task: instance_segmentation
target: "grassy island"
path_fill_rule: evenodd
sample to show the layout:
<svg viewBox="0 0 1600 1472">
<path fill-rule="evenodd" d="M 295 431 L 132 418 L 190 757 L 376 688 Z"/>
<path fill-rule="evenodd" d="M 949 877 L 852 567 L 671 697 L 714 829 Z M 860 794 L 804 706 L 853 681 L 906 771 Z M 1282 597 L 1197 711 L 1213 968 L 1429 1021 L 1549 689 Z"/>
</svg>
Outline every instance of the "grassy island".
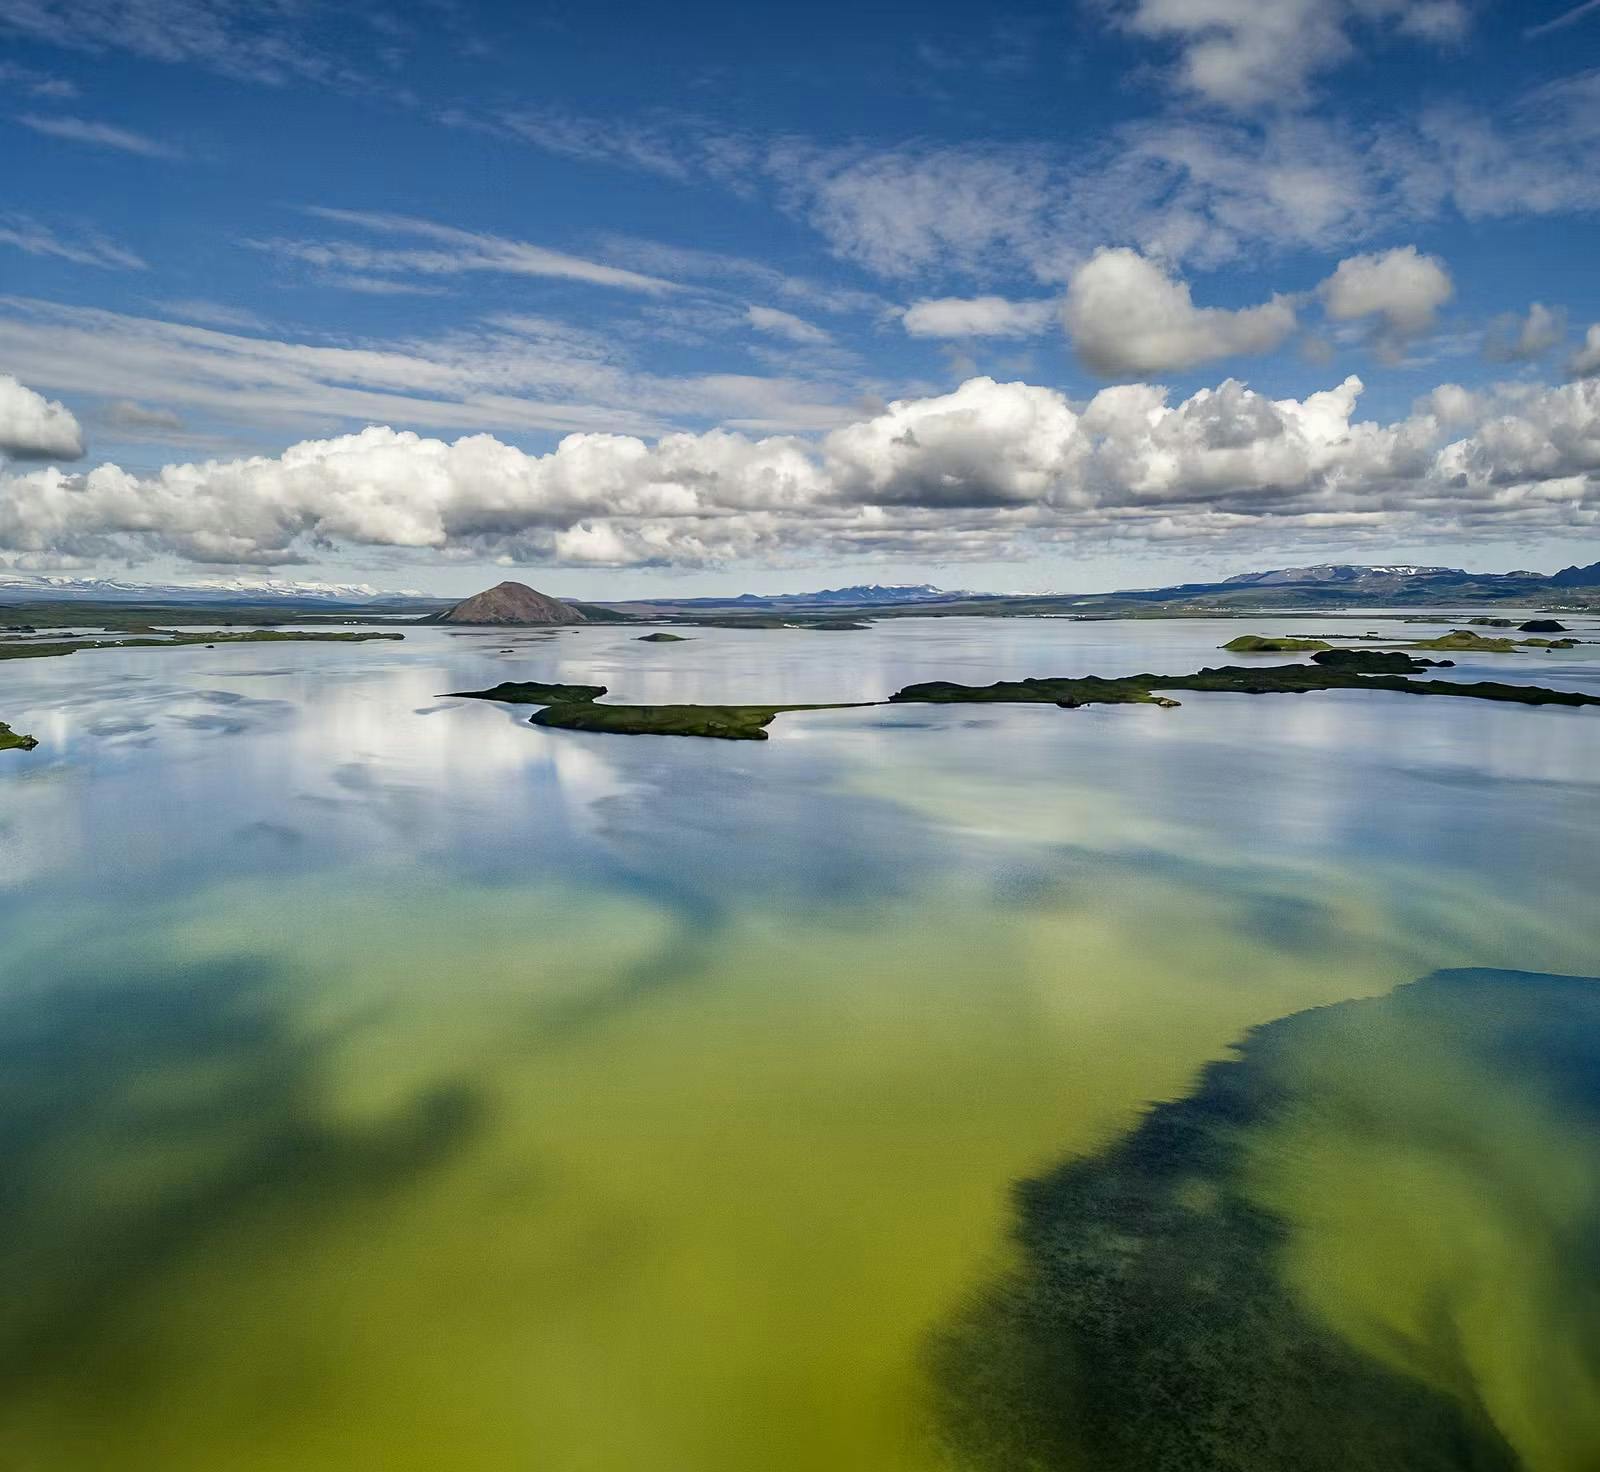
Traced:
<svg viewBox="0 0 1600 1472">
<path fill-rule="evenodd" d="M 1237 653 L 1277 653 L 1323 651 L 1333 647 L 1324 640 L 1312 637 L 1241 635 L 1222 646 L 1223 651 Z"/>
<path fill-rule="evenodd" d="M 1171 690 L 1256 694 L 1303 693 L 1337 689 L 1382 690 L 1400 693 L 1462 697 L 1535 705 L 1600 706 L 1600 696 L 1528 685 L 1415 679 L 1408 676 L 1429 666 L 1424 661 L 1408 660 L 1408 673 L 1387 662 L 1380 672 L 1366 673 L 1373 665 L 1325 664 L 1207 668 L 1190 675 L 1138 675 L 1109 679 L 1095 676 L 998 682 L 981 688 L 937 680 L 909 686 L 890 697 L 892 703 L 1048 703 L 1070 709 L 1095 704 L 1137 703 L 1175 705 L 1175 701 L 1161 699 L 1156 692 Z"/>
<path fill-rule="evenodd" d="M 16 749 L 23 750 L 32 750 L 38 745 L 37 741 L 31 736 L 15 732 L 5 723 L 0 722 L 0 751 Z"/>
<path fill-rule="evenodd" d="M 908 686 L 889 697 L 889 704 L 1051 704 L 1068 710 L 1091 705 L 1142 704 L 1174 709 L 1180 703 L 1164 692 L 1176 690 L 1253 694 L 1302 693 L 1346 689 L 1461 697 L 1531 705 L 1600 706 L 1600 696 L 1528 685 L 1483 681 L 1469 683 L 1412 678 L 1430 668 L 1450 666 L 1451 661 L 1418 659 L 1399 651 L 1363 649 L 1321 649 L 1311 663 L 1256 667 L 1225 666 L 1183 675 L 1090 676 L 1002 681 L 981 687 L 937 680 Z M 599 703 L 607 687 L 508 681 L 487 690 L 452 692 L 458 697 L 540 706 L 530 723 L 547 728 L 617 734 L 697 737 L 730 740 L 766 740 L 768 727 L 778 714 L 795 711 L 860 708 L 885 702 L 731 705 L 682 704 L 630 705 Z"/>
<path fill-rule="evenodd" d="M 505 682 L 485 690 L 449 692 L 452 697 L 490 700 L 510 704 L 543 705 L 572 702 L 591 702 L 604 695 L 608 688 L 604 686 L 533 682 Z"/>
<path fill-rule="evenodd" d="M 663 631 L 659 631 L 638 637 L 638 642 L 664 643 L 681 642 L 689 642 L 688 637 L 674 634 Z"/>
<path fill-rule="evenodd" d="M 729 740 L 768 740 L 765 728 L 781 711 L 806 707 L 712 705 L 609 705 L 585 702 L 568 702 L 549 705 L 532 717 L 532 724 L 561 729 L 619 734 L 698 737 Z"/>
</svg>

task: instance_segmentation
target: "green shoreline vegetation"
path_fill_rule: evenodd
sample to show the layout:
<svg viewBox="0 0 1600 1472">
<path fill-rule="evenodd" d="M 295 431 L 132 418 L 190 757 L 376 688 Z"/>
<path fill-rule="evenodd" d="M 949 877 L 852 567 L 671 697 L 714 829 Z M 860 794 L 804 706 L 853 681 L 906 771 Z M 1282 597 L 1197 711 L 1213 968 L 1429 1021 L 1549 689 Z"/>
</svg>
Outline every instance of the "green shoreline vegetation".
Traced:
<svg viewBox="0 0 1600 1472">
<path fill-rule="evenodd" d="M 194 646 L 210 647 L 224 644 L 278 642 L 331 642 L 350 643 L 403 639 L 404 635 L 397 632 L 348 631 L 328 632 L 303 632 L 268 630 L 216 631 L 200 633 L 173 633 L 167 637 L 134 637 L 108 640 L 56 641 L 33 642 L 20 640 L 0 642 L 0 659 L 60 657 L 88 650 L 115 649 L 163 649 Z"/>
<path fill-rule="evenodd" d="M 23 750 L 31 750 L 37 747 L 38 743 L 32 736 L 16 732 L 7 724 L 0 722 L 0 751 L 16 749 Z"/>
</svg>

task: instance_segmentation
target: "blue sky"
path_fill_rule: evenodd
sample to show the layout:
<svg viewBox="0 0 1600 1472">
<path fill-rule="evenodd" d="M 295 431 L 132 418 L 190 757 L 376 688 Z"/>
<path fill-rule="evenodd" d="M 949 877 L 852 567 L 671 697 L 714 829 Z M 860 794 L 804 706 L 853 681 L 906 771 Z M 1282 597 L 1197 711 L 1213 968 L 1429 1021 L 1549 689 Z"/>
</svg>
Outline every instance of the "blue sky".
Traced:
<svg viewBox="0 0 1600 1472">
<path fill-rule="evenodd" d="M 1600 558 L 1600 288 L 1593 241 L 1600 198 L 1600 4 L 1450 0 L 1092 0 L 984 11 L 965 6 L 317 4 L 315 0 L 0 0 L 0 490 L 0 568 L 165 577 L 270 576 L 465 591 L 503 574 L 591 595 L 796 588 L 849 581 L 924 581 L 984 588 L 1100 588 L 1331 559 L 1548 567 Z"/>
</svg>

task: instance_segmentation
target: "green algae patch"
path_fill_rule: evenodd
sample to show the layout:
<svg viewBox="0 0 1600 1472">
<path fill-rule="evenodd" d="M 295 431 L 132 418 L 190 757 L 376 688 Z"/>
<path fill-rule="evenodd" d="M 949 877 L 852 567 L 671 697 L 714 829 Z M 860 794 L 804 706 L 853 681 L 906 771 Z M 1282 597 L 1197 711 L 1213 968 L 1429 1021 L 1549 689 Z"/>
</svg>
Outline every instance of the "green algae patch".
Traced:
<svg viewBox="0 0 1600 1472">
<path fill-rule="evenodd" d="M 1324 640 L 1312 637 L 1241 635 L 1222 646 L 1223 651 L 1238 653 L 1277 653 L 1323 651 L 1330 649 L 1331 645 Z"/>
<path fill-rule="evenodd" d="M 35 749 L 38 743 L 32 736 L 15 732 L 6 723 L 0 722 L 0 751 L 16 749 L 25 750 Z"/>
<path fill-rule="evenodd" d="M 697 737 L 730 740 L 768 740 L 766 728 L 778 714 L 788 711 L 845 708 L 840 705 L 751 706 L 747 705 L 662 705 L 640 706 L 573 702 L 553 704 L 533 715 L 531 724 L 570 730 L 619 734 Z"/>
<path fill-rule="evenodd" d="M 534 682 L 504 682 L 484 690 L 448 692 L 451 697 L 489 700 L 511 704 L 546 705 L 561 703 L 582 703 L 594 701 L 606 693 L 607 687 L 600 685 L 586 685 Z"/>
<path fill-rule="evenodd" d="M 976 1469 L 1229 1472 L 1579 1472 L 1600 1441 L 1600 1353 L 1591 1244 L 1600 1238 L 1600 1113 L 1600 981 L 1476 969 L 1436 973 L 1385 996 L 1302 1011 L 1250 1031 L 1229 1061 L 1210 1064 L 1189 1096 L 1153 1107 L 1133 1132 L 1096 1155 L 1069 1161 L 1015 1187 L 1014 1262 L 956 1312 L 929 1345 L 940 1418 L 953 1465 Z"/>
</svg>

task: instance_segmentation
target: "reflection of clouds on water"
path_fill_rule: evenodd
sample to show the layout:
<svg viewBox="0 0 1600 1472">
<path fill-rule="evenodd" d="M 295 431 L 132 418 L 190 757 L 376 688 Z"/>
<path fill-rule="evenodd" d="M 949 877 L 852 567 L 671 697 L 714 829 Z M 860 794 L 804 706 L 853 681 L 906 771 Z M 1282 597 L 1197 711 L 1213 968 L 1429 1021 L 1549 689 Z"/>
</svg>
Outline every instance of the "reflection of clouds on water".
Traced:
<svg viewBox="0 0 1600 1472">
<path fill-rule="evenodd" d="M 0 712 L 47 741 L 27 767 L 0 765 L 0 991 L 85 1100 L 62 1107 L 49 1178 L 16 1172 L 29 1212 L 0 1221 L 0 1243 L 64 1244 L 51 1301 L 69 1305 L 68 1258 L 104 1214 L 141 1268 L 106 1283 L 60 1376 L 0 1388 L 0 1441 L 55 1472 L 119 1465 L 129 1472 L 262 1472 L 281 1466 L 619 1466 L 646 1472 L 805 1472 L 854 1460 L 876 1472 L 932 1472 L 917 1436 L 916 1348 L 989 1262 L 1005 1228 L 1007 1181 L 1104 1149 L 1253 1025 L 1453 964 L 1593 969 L 1593 763 L 1568 726 L 1540 711 L 1447 712 L 1404 698 L 1187 698 L 1183 710 L 877 709 L 785 715 L 761 745 L 593 736 L 531 728 L 527 710 L 441 697 L 509 677 L 609 682 L 620 692 L 701 699 L 879 694 L 915 679 L 1199 667 L 1238 626 L 1029 626 L 954 621 L 827 636 L 696 633 L 666 659 L 619 630 L 580 630 L 503 657 L 504 633 L 476 641 L 423 630 L 400 645 L 229 650 L 227 671 L 184 653 L 154 656 L 23 672 Z M 1252 1131 L 1279 1156 L 1352 1162 L 1348 1198 L 1398 1159 L 1381 1128 L 1375 1156 L 1318 1115 L 1307 1138 Z M 1340 1221 L 1265 1153 L 1250 1188 L 1285 1219 Z M 1492 1081 L 1449 1092 L 1432 1053 L 1417 1068 L 1463 1118 L 1503 1097 Z M 174 716 L 246 717 L 269 692 L 286 706 L 219 742 Z M 89 974 L 122 1041 L 67 1027 Z M 1451 1121 L 1374 1092 L 1423 1150 Z M 1439 1297 L 1424 1274 L 1370 1301 L 1402 1317 Z M 1483 1211 L 1500 1235 L 1535 1238 L 1559 1213 Z M 1471 1279 L 1482 1262 L 1452 1235 L 1436 1257 Z M 1406 1256 L 1401 1232 L 1378 1204 L 1387 1260 Z M 1291 1308 L 1329 1326 L 1311 1281 Z"/>
</svg>

